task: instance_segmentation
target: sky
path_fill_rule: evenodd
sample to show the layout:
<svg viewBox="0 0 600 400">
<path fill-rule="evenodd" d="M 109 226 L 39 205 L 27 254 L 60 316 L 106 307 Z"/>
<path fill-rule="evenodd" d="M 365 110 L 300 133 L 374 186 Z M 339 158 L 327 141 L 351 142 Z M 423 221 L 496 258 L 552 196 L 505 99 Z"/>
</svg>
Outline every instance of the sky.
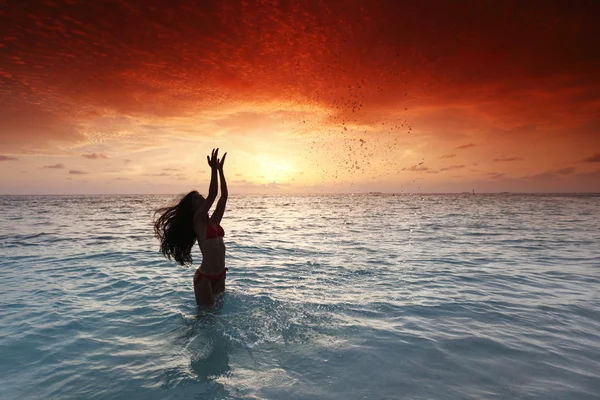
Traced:
<svg viewBox="0 0 600 400">
<path fill-rule="evenodd" d="M 598 0 L 560 1 L 433 0 L 429 1 L 291 0 L 232 1 L 82 0 L 0 1 L 0 194 L 182 193 L 195 189 L 206 193 L 210 174 L 206 156 L 214 147 L 228 153 L 224 167 L 230 193 L 447 192 L 600 192 L 600 32 Z"/>
</svg>

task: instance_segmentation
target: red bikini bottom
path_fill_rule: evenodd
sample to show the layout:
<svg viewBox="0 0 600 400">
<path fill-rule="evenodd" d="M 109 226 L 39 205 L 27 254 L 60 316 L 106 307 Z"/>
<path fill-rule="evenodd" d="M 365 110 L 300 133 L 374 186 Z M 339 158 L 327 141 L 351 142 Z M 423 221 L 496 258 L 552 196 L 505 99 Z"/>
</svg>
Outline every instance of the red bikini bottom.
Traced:
<svg viewBox="0 0 600 400">
<path fill-rule="evenodd" d="M 228 268 L 224 268 L 224 269 L 221 273 L 217 274 L 208 274 L 200 272 L 200 269 L 198 268 L 194 276 L 194 286 L 196 286 L 197 282 L 203 277 L 208 278 L 209 282 L 213 283 L 220 280 L 222 277 L 223 279 L 226 277 L 226 273 L 228 270 Z"/>
</svg>

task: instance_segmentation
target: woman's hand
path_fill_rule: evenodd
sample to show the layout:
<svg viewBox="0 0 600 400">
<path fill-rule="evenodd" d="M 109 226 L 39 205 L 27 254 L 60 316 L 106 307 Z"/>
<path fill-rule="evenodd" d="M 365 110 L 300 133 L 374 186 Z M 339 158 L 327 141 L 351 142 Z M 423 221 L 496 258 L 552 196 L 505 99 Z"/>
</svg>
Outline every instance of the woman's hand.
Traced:
<svg viewBox="0 0 600 400">
<path fill-rule="evenodd" d="M 215 149 L 213 149 L 210 158 L 207 154 L 207 159 L 209 166 L 213 169 L 218 169 L 219 167 L 219 161 L 217 157 L 219 148 Z M 221 162 L 221 166 L 222 168 L 222 164 Z"/>
<path fill-rule="evenodd" d="M 223 171 L 223 167 L 227 153 L 226 151 L 221 159 L 222 160 L 217 159 L 217 169 L 222 172 Z"/>
</svg>

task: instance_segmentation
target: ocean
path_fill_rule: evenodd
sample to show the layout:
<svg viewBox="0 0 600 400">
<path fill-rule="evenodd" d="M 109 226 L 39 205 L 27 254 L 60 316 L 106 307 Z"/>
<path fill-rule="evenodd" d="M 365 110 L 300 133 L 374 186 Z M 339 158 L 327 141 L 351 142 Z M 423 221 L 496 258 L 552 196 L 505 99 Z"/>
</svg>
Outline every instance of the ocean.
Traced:
<svg viewBox="0 0 600 400">
<path fill-rule="evenodd" d="M 600 195 L 482 194 L 430 195 L 406 194 L 230 196 L 224 220 L 228 272 L 226 292 L 211 310 L 196 307 L 192 286 L 193 268 L 184 268 L 161 257 L 152 229 L 152 210 L 173 200 L 175 196 L 0 196 L 0 399 L 600 399 Z M 195 262 L 202 256 L 195 247 Z"/>
</svg>

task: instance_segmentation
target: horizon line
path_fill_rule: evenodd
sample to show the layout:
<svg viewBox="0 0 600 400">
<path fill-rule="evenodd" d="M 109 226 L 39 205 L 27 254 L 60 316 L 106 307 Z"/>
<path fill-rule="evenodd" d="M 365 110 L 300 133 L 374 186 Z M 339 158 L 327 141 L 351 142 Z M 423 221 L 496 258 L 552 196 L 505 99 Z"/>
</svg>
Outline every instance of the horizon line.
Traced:
<svg viewBox="0 0 600 400">
<path fill-rule="evenodd" d="M 278 193 L 268 193 L 250 192 L 233 194 L 229 193 L 227 197 L 249 195 L 346 195 L 350 194 L 355 195 L 363 195 L 367 194 L 374 195 L 413 195 L 417 194 L 424 195 L 455 195 L 460 194 L 471 195 L 510 194 L 533 194 L 580 195 L 588 195 L 595 194 L 600 195 L 600 191 L 590 192 L 566 192 L 529 192 L 509 191 L 487 192 L 472 192 L 468 191 L 452 192 L 393 192 L 369 191 L 367 192 L 312 192 L 308 193 L 300 192 Z M 7 196 L 98 196 L 154 196 L 177 195 L 183 194 L 183 192 L 178 193 L 64 193 L 60 194 L 54 193 L 28 194 L 0 194 L 0 197 Z"/>
</svg>

